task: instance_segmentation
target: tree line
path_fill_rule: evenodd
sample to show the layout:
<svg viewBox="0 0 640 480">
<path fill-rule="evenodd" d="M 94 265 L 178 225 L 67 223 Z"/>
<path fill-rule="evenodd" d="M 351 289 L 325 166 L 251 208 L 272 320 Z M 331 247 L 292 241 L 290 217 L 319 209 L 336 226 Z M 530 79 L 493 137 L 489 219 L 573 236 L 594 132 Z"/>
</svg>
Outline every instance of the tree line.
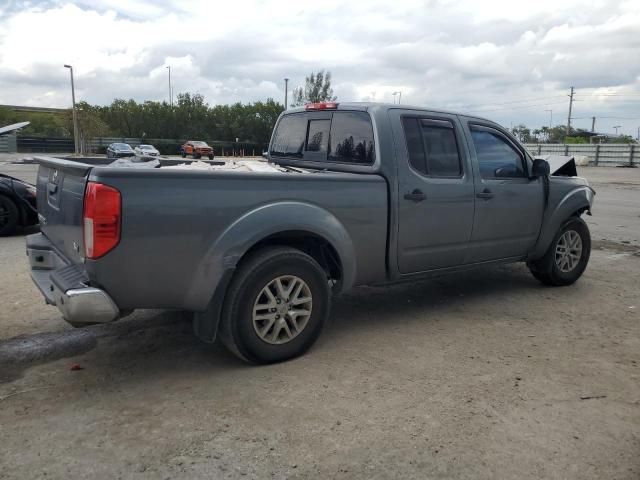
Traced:
<svg viewBox="0 0 640 480">
<path fill-rule="evenodd" d="M 283 105 L 270 98 L 265 101 L 210 106 L 200 93 L 179 93 L 173 106 L 167 102 L 150 101 L 138 102 L 132 99 L 115 99 L 110 105 L 100 106 L 81 101 L 75 106 L 81 144 L 87 145 L 90 139 L 98 137 L 121 137 L 145 139 L 198 140 L 252 144 L 264 146 L 269 142 L 272 130 L 279 115 L 284 109 Z M 73 117 L 71 109 L 63 112 L 17 112 L 0 107 L 0 125 L 30 120 L 30 125 L 21 131 L 22 135 L 58 137 L 73 137 Z M 292 106 L 299 106 L 309 102 L 317 102 L 336 99 L 331 88 L 331 73 L 321 70 L 317 73 L 312 72 L 305 79 L 305 86 L 297 88 L 294 92 Z"/>
<path fill-rule="evenodd" d="M 124 137 L 144 139 L 194 139 L 249 143 L 263 145 L 269 142 L 272 129 L 279 115 L 284 110 L 283 105 L 271 99 L 246 104 L 238 103 L 230 105 L 208 105 L 201 94 L 181 93 L 172 107 L 166 102 L 149 101 L 139 102 L 132 100 L 117 99 L 107 106 L 92 105 L 83 101 L 76 104 L 76 110 L 81 138 L 86 140 L 97 137 Z M 71 109 L 59 113 L 51 112 L 16 112 L 2 107 L 0 111 L 0 124 L 4 125 L 21 121 L 30 121 L 31 125 L 20 131 L 22 135 L 69 137 L 73 135 L 73 118 Z"/>
<path fill-rule="evenodd" d="M 558 125 L 554 127 L 549 127 L 545 126 L 535 129 L 531 129 L 523 124 L 511 128 L 512 134 L 520 141 L 524 143 L 558 143 L 581 144 L 586 144 L 590 143 L 590 138 L 593 134 L 585 129 L 570 127 L 570 131 L 567 137 L 566 125 Z M 634 139 L 628 135 L 621 135 L 617 137 L 607 137 L 606 143 L 634 143 Z"/>
</svg>

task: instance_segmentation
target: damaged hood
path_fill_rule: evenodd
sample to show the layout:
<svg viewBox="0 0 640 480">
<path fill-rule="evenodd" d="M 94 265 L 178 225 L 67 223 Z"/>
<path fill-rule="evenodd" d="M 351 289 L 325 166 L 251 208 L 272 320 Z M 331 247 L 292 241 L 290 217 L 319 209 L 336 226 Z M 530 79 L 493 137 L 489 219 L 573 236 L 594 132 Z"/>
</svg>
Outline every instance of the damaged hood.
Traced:
<svg viewBox="0 0 640 480">
<path fill-rule="evenodd" d="M 547 161 L 550 166 L 550 174 L 557 176 L 571 176 L 573 177 L 578 176 L 575 160 L 573 156 L 551 155 L 545 155 L 541 156 L 535 156 L 534 159 L 541 159 Z"/>
</svg>

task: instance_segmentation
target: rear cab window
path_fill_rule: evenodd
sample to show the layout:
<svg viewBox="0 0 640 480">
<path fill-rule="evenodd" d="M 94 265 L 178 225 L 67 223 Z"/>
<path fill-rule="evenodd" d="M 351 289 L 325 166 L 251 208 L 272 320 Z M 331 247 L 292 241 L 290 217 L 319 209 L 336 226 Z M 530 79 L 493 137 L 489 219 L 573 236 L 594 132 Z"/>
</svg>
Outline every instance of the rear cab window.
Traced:
<svg viewBox="0 0 640 480">
<path fill-rule="evenodd" d="M 275 158 L 288 158 L 320 163 L 329 162 L 345 164 L 372 165 L 375 160 L 375 152 L 372 121 L 368 113 L 361 111 L 342 111 L 338 110 L 330 112 L 303 112 L 284 115 L 281 119 L 276 128 L 270 150 L 271 156 Z"/>
</svg>

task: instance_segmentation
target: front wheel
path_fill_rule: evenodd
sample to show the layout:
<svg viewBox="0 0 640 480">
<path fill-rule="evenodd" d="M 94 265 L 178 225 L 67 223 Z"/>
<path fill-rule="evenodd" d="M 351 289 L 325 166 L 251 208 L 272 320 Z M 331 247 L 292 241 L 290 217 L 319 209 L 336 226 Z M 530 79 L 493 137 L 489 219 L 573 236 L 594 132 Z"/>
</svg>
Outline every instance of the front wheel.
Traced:
<svg viewBox="0 0 640 480">
<path fill-rule="evenodd" d="M 538 260 L 528 262 L 528 266 L 534 277 L 544 284 L 554 286 L 561 286 L 573 284 L 584 273 L 590 257 L 591 243 L 590 233 L 585 221 L 578 217 L 572 217 L 560 228 L 544 256 Z"/>
<path fill-rule="evenodd" d="M 312 257 L 301 251 L 287 247 L 270 247 L 254 254 L 244 260 L 236 273 L 227 293 L 220 326 L 220 337 L 227 348 L 242 359 L 251 363 L 265 364 L 283 361 L 299 356 L 308 350 L 318 338 L 327 319 L 330 308 L 330 289 L 326 272 Z"/>
<path fill-rule="evenodd" d="M 211 160 L 215 159 L 214 158 L 214 155 L 212 154 L 207 157 Z"/>
</svg>

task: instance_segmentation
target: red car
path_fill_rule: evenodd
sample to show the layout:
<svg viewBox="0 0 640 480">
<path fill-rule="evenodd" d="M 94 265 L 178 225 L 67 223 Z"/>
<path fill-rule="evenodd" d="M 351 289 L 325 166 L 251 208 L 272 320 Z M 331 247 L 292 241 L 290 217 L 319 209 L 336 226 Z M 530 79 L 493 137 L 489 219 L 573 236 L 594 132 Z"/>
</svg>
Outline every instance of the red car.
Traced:
<svg viewBox="0 0 640 480">
<path fill-rule="evenodd" d="M 192 155 L 194 159 L 198 159 L 203 156 L 207 156 L 211 161 L 214 157 L 213 148 L 209 146 L 206 142 L 200 141 L 188 141 L 181 146 L 181 155 L 184 159 L 188 155 Z"/>
</svg>

